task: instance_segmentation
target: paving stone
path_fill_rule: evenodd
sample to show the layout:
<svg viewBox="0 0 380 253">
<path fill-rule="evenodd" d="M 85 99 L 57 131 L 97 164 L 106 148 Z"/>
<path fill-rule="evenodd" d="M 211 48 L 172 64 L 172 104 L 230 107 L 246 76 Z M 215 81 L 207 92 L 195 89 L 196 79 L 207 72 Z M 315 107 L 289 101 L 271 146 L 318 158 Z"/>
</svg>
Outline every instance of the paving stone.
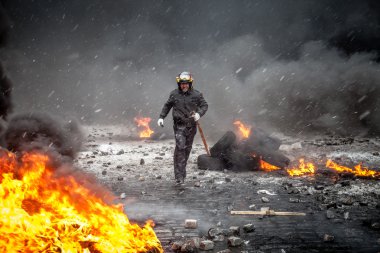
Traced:
<svg viewBox="0 0 380 253">
<path fill-rule="evenodd" d="M 232 236 L 228 238 L 228 245 L 233 247 L 238 246 L 240 246 L 243 242 L 241 238 L 233 236 Z"/>
<path fill-rule="evenodd" d="M 197 228 L 197 220 L 193 219 L 186 219 L 185 222 L 184 227 L 189 229 L 193 229 Z"/>
<path fill-rule="evenodd" d="M 199 250 L 200 249 L 206 251 L 208 250 L 212 250 L 214 247 L 214 242 L 209 240 L 204 240 L 200 242 Z"/>
<path fill-rule="evenodd" d="M 231 226 L 229 229 L 232 235 L 240 235 L 240 227 L 238 226 Z"/>
<path fill-rule="evenodd" d="M 249 233 L 255 231 L 255 226 L 252 224 L 247 224 L 243 226 L 243 230 L 245 233 Z"/>
<path fill-rule="evenodd" d="M 184 243 L 185 242 L 180 241 L 176 241 L 172 243 L 171 249 L 174 251 L 179 251 Z"/>
<path fill-rule="evenodd" d="M 326 216 L 328 219 L 332 219 L 335 218 L 335 215 L 333 211 L 329 210 L 326 211 Z"/>
<path fill-rule="evenodd" d="M 334 241 L 335 237 L 331 235 L 327 234 L 325 234 L 323 239 L 325 243 L 326 242 L 330 242 Z"/>
</svg>

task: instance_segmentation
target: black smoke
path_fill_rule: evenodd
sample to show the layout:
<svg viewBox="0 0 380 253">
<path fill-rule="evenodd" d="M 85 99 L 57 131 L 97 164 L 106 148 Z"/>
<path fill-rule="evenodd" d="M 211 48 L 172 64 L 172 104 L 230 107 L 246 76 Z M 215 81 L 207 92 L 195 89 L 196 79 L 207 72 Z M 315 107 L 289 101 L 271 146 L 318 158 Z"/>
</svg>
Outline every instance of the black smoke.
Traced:
<svg viewBox="0 0 380 253">
<path fill-rule="evenodd" d="M 62 162 L 70 162 L 75 158 L 81 147 L 82 141 L 82 133 L 77 121 L 71 120 L 65 122 L 62 120 L 46 114 L 38 113 L 30 113 L 28 114 L 19 114 L 12 117 L 9 121 L 3 136 L 5 147 L 9 150 L 15 153 L 37 151 L 49 154 L 57 161 Z"/>
<path fill-rule="evenodd" d="M 4 121 L 12 110 L 12 103 L 11 99 L 12 87 L 12 83 L 7 75 L 4 66 L 0 60 L 0 118 Z M 0 48 L 5 46 L 7 44 L 9 37 L 10 26 L 10 22 L 7 16 L 0 3 Z"/>
<path fill-rule="evenodd" d="M 117 0 L 113 1 L 87 0 L 82 1 L 66 0 L 55 1 L 3 0 L 4 5 L 14 23 L 11 35 L 12 46 L 1 54 L 17 86 L 14 91 L 15 103 L 20 111 L 30 110 L 47 111 L 57 114 L 78 116 L 85 122 L 132 122 L 137 113 L 156 118 L 171 89 L 176 88 L 174 76 L 185 69 L 194 73 L 195 87 L 203 92 L 210 105 L 210 109 L 203 121 L 207 129 L 230 129 L 235 118 L 292 132 L 319 131 L 350 135 L 380 133 L 380 121 L 378 117 L 379 65 L 380 3 L 375 0 L 356 1 L 352 0 L 321 1 L 295 0 L 237 0 L 131 1 Z"/>
</svg>

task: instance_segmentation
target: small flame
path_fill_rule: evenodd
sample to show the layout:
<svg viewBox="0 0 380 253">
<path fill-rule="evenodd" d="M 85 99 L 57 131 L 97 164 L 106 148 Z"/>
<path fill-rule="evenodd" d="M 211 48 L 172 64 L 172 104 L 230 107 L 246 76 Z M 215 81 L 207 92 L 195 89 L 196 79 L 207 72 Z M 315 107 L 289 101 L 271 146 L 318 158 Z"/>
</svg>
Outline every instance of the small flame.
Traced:
<svg viewBox="0 0 380 253">
<path fill-rule="evenodd" d="M 143 129 L 139 134 L 140 138 L 149 138 L 154 132 L 154 131 L 150 129 L 149 124 L 151 120 L 151 118 L 147 117 L 135 117 L 134 119 L 138 127 L 140 127 Z"/>
<path fill-rule="evenodd" d="M 248 138 L 250 136 L 251 130 L 251 126 L 246 126 L 240 121 L 238 120 L 233 123 L 235 125 L 236 125 L 239 131 L 240 135 L 244 138 Z"/>
<path fill-rule="evenodd" d="M 362 164 L 357 164 L 359 165 L 354 166 L 354 169 L 340 165 L 336 163 L 329 159 L 326 163 L 326 167 L 334 170 L 340 172 L 348 173 L 353 174 L 360 177 L 367 177 L 380 178 L 380 172 L 368 169 L 367 167 L 362 166 Z"/>
<path fill-rule="evenodd" d="M 295 167 L 287 169 L 287 173 L 291 176 L 298 176 L 314 174 L 315 172 L 315 167 L 313 163 L 309 162 L 305 163 L 304 159 L 302 158 L 300 159 L 299 160 L 299 164 L 298 168 Z"/>
<path fill-rule="evenodd" d="M 280 170 L 280 168 L 273 165 L 264 161 L 265 160 L 260 159 L 260 168 L 265 171 L 271 171 Z"/>
<path fill-rule="evenodd" d="M 19 157 L 12 153 L 0 150 L 0 234 L 0 252 L 49 252 L 86 253 L 95 252 L 102 253 L 125 252 L 134 252 L 139 253 L 151 251 L 158 252 L 164 252 L 153 230 L 153 222 L 149 221 L 142 227 L 131 223 L 124 213 L 121 205 L 108 204 L 89 189 L 77 182 L 74 177 L 65 173 L 57 174 L 48 156 L 38 153 L 25 153 Z"/>
</svg>

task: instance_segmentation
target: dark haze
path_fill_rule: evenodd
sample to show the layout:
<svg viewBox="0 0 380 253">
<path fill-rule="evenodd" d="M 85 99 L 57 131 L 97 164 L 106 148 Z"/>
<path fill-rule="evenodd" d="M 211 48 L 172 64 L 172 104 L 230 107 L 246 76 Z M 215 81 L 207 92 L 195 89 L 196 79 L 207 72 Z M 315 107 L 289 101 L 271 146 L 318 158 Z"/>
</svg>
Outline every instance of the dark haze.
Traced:
<svg viewBox="0 0 380 253">
<path fill-rule="evenodd" d="M 78 123 L 72 120 L 67 122 L 49 115 L 40 113 L 32 113 L 30 114 L 17 114 L 11 118 L 5 131 L 4 136 L 5 147 L 14 152 L 29 151 L 41 151 L 48 154 L 56 160 L 62 162 L 69 162 L 76 157 L 77 152 L 80 150 L 82 142 L 82 134 Z"/>
<path fill-rule="evenodd" d="M 185 69 L 195 75 L 195 88 L 203 92 L 210 108 L 203 121 L 209 134 L 214 126 L 218 126 L 217 131 L 224 131 L 231 128 L 233 120 L 238 118 L 257 125 L 275 127 L 282 131 L 302 132 L 317 131 L 352 135 L 372 133 L 380 134 L 380 72 L 379 63 L 380 1 L 320 0 L 235 0 L 184 1 L 72 0 L 41 1 L 23 0 L 2 0 L 3 5 L 12 22 L 8 47 L 0 51 L 1 58 L 15 85 L 13 92 L 15 111 L 47 111 L 54 114 L 75 116 L 85 122 L 133 123 L 133 118 L 139 114 L 152 117 L 155 122 L 170 91 L 176 87 L 174 76 Z M 169 126 L 164 131 L 172 131 Z"/>
</svg>

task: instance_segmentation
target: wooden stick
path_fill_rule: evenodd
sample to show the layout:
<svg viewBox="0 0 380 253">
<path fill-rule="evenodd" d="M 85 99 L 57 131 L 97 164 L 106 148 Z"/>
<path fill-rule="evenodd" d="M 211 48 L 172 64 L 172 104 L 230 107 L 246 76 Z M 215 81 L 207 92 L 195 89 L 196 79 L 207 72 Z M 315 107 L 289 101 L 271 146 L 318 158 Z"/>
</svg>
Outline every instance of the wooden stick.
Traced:
<svg viewBox="0 0 380 253">
<path fill-rule="evenodd" d="M 276 216 L 305 216 L 306 214 L 307 213 L 297 212 L 276 212 L 273 210 L 269 210 L 265 211 L 231 211 L 231 214 L 236 215 L 259 215 Z"/>
<path fill-rule="evenodd" d="M 201 138 L 203 142 L 204 146 L 206 150 L 207 155 L 210 156 L 211 156 L 207 143 L 205 136 L 198 120 L 196 123 L 201 136 Z"/>
</svg>

